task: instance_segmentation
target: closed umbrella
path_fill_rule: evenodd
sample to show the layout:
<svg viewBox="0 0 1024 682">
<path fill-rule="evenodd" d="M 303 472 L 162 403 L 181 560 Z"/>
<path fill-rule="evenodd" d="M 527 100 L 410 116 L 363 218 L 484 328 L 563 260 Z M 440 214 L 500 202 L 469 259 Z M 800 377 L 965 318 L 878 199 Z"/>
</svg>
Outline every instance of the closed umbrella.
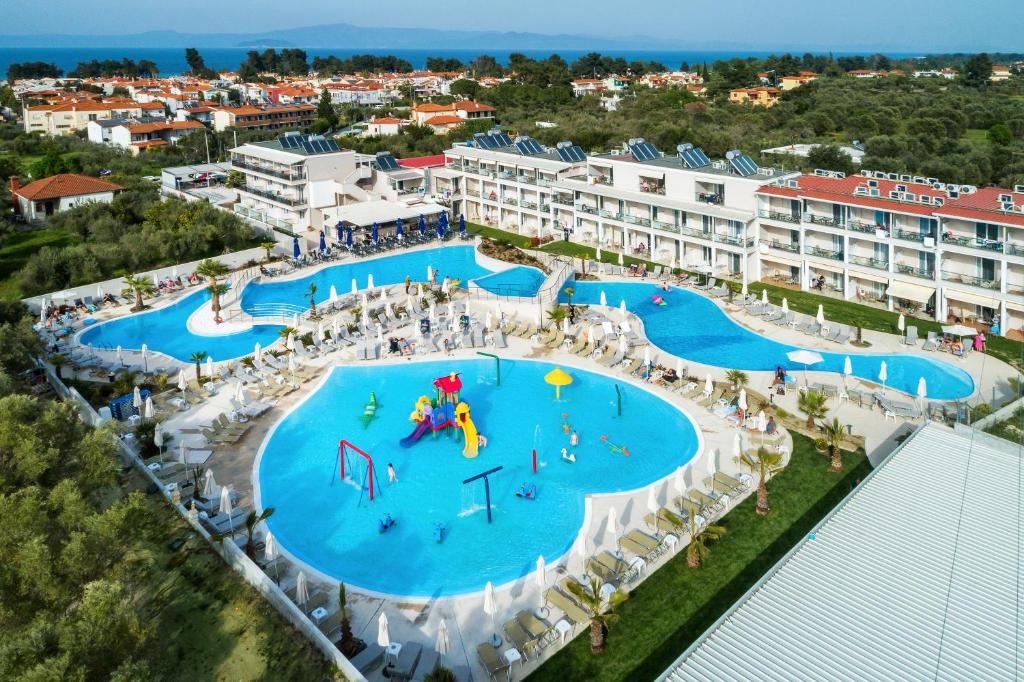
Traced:
<svg viewBox="0 0 1024 682">
<path fill-rule="evenodd" d="M 500 300 L 496 304 L 495 312 L 496 316 L 499 321 L 503 319 L 503 314 Z"/>
<path fill-rule="evenodd" d="M 232 505 L 230 495 L 230 486 L 225 486 L 221 488 L 220 495 L 219 511 L 227 515 L 229 519 L 229 530 L 233 533 Z"/>
<path fill-rule="evenodd" d="M 493 322 L 493 318 L 492 313 L 488 310 L 485 315 L 485 327 L 488 331 L 491 327 Z"/>
<path fill-rule="evenodd" d="M 651 359 L 650 350 L 649 346 L 645 346 L 643 353 L 643 365 L 651 365 Z"/>
<path fill-rule="evenodd" d="M 268 563 L 273 562 L 279 555 L 276 538 L 271 531 L 267 530 L 265 541 L 264 558 Z M 279 569 L 278 564 L 274 562 L 275 570 L 275 581 L 279 579 L 278 573 Z"/>
<path fill-rule="evenodd" d="M 297 577 L 296 584 L 296 603 L 302 608 L 309 600 L 307 579 L 304 572 L 300 571 Z"/>
<path fill-rule="evenodd" d="M 650 487 L 648 491 L 647 502 L 647 508 L 650 513 L 657 513 L 660 507 L 657 498 L 654 488 Z"/>
<path fill-rule="evenodd" d="M 376 245 L 379 241 L 379 228 L 377 222 L 373 222 L 371 229 L 371 241 Z"/>
<path fill-rule="evenodd" d="M 744 277 L 741 290 L 741 294 L 742 298 L 746 299 L 749 294 L 748 287 L 748 283 Z"/>
<path fill-rule="evenodd" d="M 921 399 L 922 401 L 927 398 L 927 388 L 926 379 L 922 376 L 919 380 L 917 388 L 917 397 Z"/>
<path fill-rule="evenodd" d="M 331 285 L 329 291 L 329 301 L 332 305 L 336 302 L 337 298 L 337 291 L 335 285 Z"/>
<path fill-rule="evenodd" d="M 143 406 L 143 400 L 141 396 L 141 392 L 140 387 L 136 385 L 133 390 L 132 406 L 141 414 L 141 410 Z"/>
<path fill-rule="evenodd" d="M 213 470 L 207 469 L 204 476 L 204 480 L 202 492 L 203 496 L 208 499 L 212 499 L 216 493 L 217 489 L 217 485 L 214 477 Z M 182 441 L 181 447 L 182 451 L 184 451 L 184 444 Z"/>
<path fill-rule="evenodd" d="M 294 354 L 289 354 L 287 364 L 287 368 L 290 373 L 294 373 L 296 370 L 296 363 Z"/>
<path fill-rule="evenodd" d="M 327 247 L 325 234 L 322 229 L 319 234 L 319 251 L 322 253 L 326 251 Z"/>
<path fill-rule="evenodd" d="M 348 226 L 346 230 L 345 245 L 351 250 L 353 246 L 353 226 Z"/>
<path fill-rule="evenodd" d="M 789 313 L 789 309 L 788 302 L 787 298 L 783 297 L 781 308 L 784 315 Z"/>
<path fill-rule="evenodd" d="M 123 351 L 121 346 L 117 344 L 115 351 L 116 360 L 120 365 L 124 366 L 123 355 Z"/>
<path fill-rule="evenodd" d="M 178 460 L 180 464 L 187 465 L 187 461 L 188 447 L 184 441 L 180 441 L 179 443 Z M 213 481 L 212 471 L 208 471 L 210 481 Z M 204 492 L 204 496 L 208 498 L 212 497 L 212 491 L 209 495 Z"/>
<path fill-rule="evenodd" d="M 823 357 L 819 354 L 815 352 L 803 349 L 798 350 L 787 353 L 787 358 L 791 361 L 795 363 L 804 365 L 805 373 L 805 384 L 807 384 L 807 366 L 817 364 L 823 362 Z"/>
<path fill-rule="evenodd" d="M 317 339 L 322 343 L 326 338 L 326 330 L 322 320 L 317 322 Z"/>
<path fill-rule="evenodd" d="M 423 214 L 419 215 L 418 227 L 418 231 L 422 237 L 426 232 L 426 227 L 425 218 Z"/>
<path fill-rule="evenodd" d="M 213 376 L 214 364 L 212 356 L 207 355 L 206 360 L 206 372 L 208 377 L 212 380 Z"/>
<path fill-rule="evenodd" d="M 619 309 L 621 314 L 625 315 L 627 311 L 626 303 L 624 299 L 623 298 L 620 302 Z"/>
<path fill-rule="evenodd" d="M 434 272 L 432 266 L 428 265 L 426 270 L 427 282 L 433 282 Z M 420 295 L 422 296 L 422 292 Z"/>
<path fill-rule="evenodd" d="M 153 283 L 154 287 L 159 288 L 160 281 L 158 275 L 155 271 L 152 276 Z"/>
<path fill-rule="evenodd" d="M 879 372 L 879 381 L 881 382 L 883 394 L 885 390 L 885 385 L 887 378 L 887 366 L 885 361 L 882 361 Z"/>
<path fill-rule="evenodd" d="M 378 343 L 383 343 L 383 334 L 382 327 L 379 323 L 376 328 L 376 339 Z"/>
<path fill-rule="evenodd" d="M 358 293 L 358 286 L 357 282 L 355 278 L 352 278 L 351 283 L 351 294 L 354 295 Z"/>
<path fill-rule="evenodd" d="M 374 287 L 374 279 L 372 273 L 370 273 L 367 278 L 367 289 L 371 289 L 371 291 Z"/>
<path fill-rule="evenodd" d="M 293 258 L 297 260 L 301 257 L 301 252 L 298 237 L 293 237 Z"/>
<path fill-rule="evenodd" d="M 536 565 L 536 578 L 538 586 L 542 593 L 546 586 L 545 571 L 545 561 L 543 555 L 540 555 L 537 560 Z"/>
<path fill-rule="evenodd" d="M 684 368 L 683 365 L 683 361 L 681 358 L 677 358 L 675 368 L 676 373 L 678 377 L 682 378 Z"/>
<path fill-rule="evenodd" d="M 294 332 L 290 332 L 287 337 L 286 342 L 286 349 L 289 351 L 295 351 L 295 336 Z"/>
<path fill-rule="evenodd" d="M 179 372 L 177 383 L 177 388 L 184 392 L 187 388 L 188 384 L 187 379 L 185 375 L 185 372 L 182 368 Z"/>
<path fill-rule="evenodd" d="M 298 330 L 301 326 L 301 321 L 300 314 L 297 312 L 293 314 L 292 321 L 292 327 Z"/>
<path fill-rule="evenodd" d="M 711 374 L 709 373 L 706 377 L 704 393 L 710 395 L 714 390 L 714 386 Z"/>
<path fill-rule="evenodd" d="M 339 222 L 336 223 L 336 229 L 337 241 L 340 243 L 344 241 L 343 226 L 340 220 Z"/>
<path fill-rule="evenodd" d="M 602 251 L 599 245 L 596 249 L 595 260 L 599 263 L 601 262 L 602 258 Z"/>
<path fill-rule="evenodd" d="M 741 389 L 739 395 L 737 405 L 742 411 L 746 412 L 748 408 L 747 393 L 745 389 Z"/>
<path fill-rule="evenodd" d="M 151 396 L 147 396 L 144 406 L 143 411 L 143 417 L 148 420 L 154 419 L 155 414 L 155 410 L 153 401 Z"/>
<path fill-rule="evenodd" d="M 852 362 L 850 356 L 846 356 L 844 359 L 843 375 L 844 377 L 844 386 L 849 378 L 853 373 Z"/>
<path fill-rule="evenodd" d="M 626 346 L 626 342 L 624 336 L 619 336 L 618 341 L 618 352 L 624 354 L 627 350 Z"/>
<path fill-rule="evenodd" d="M 331 324 L 332 338 L 336 340 L 340 337 L 340 325 L 339 320 L 337 314 L 332 320 Z"/>
<path fill-rule="evenodd" d="M 492 627 L 495 631 L 492 637 L 492 642 L 496 647 L 501 643 L 502 639 L 497 633 L 494 623 L 494 616 L 497 611 L 497 607 L 495 599 L 494 590 L 492 582 L 487 581 L 484 592 L 483 609 L 485 614 L 491 617 Z"/>
<path fill-rule="evenodd" d="M 825 321 L 824 313 L 823 309 L 823 305 L 819 304 L 817 313 L 816 317 L 816 321 L 818 325 L 824 325 Z"/>
<path fill-rule="evenodd" d="M 433 302 L 430 302 L 428 308 L 428 317 L 431 323 L 436 322 L 436 307 Z"/>
<path fill-rule="evenodd" d="M 900 333 L 903 334 L 905 330 L 906 323 L 905 322 L 905 316 L 902 312 L 898 318 L 897 324 L 897 328 Z"/>
<path fill-rule="evenodd" d="M 623 253 L 620 252 L 618 255 L 618 264 L 620 267 L 624 266 L 624 257 Z"/>
<path fill-rule="evenodd" d="M 561 328 L 562 332 L 567 335 L 570 333 L 570 323 L 567 317 L 563 318 Z"/>
<path fill-rule="evenodd" d="M 160 459 L 160 463 L 162 463 L 162 452 L 164 441 L 164 435 L 162 430 L 158 425 L 154 431 L 154 443 L 158 448 Z"/>
<path fill-rule="evenodd" d="M 377 645 L 385 649 L 387 649 L 390 645 L 390 637 L 388 619 L 385 613 L 382 611 L 379 617 L 378 622 Z"/>
<path fill-rule="evenodd" d="M 604 290 L 603 289 L 600 293 L 600 299 L 599 297 L 600 305 L 603 306 L 607 306 L 607 299 L 606 294 Z"/>
<path fill-rule="evenodd" d="M 435 650 L 442 659 L 448 654 L 450 646 L 449 641 L 447 622 L 442 618 L 438 628 L 435 644 Z"/>
<path fill-rule="evenodd" d="M 768 294 L 767 289 L 762 289 L 761 302 L 762 304 L 767 305 L 769 302 Z"/>
<path fill-rule="evenodd" d="M 400 218 L 395 221 L 395 232 L 396 236 L 400 239 L 404 236 L 404 232 L 402 222 Z"/>
<path fill-rule="evenodd" d="M 148 345 L 144 343 L 141 347 L 141 358 L 143 362 L 144 373 L 148 373 Z"/>
<path fill-rule="evenodd" d="M 455 313 L 454 302 L 449 301 L 447 308 L 447 312 L 449 319 L 454 322 Z"/>
<path fill-rule="evenodd" d="M 686 486 L 685 482 L 682 468 L 677 469 L 675 476 L 673 478 L 673 487 L 675 491 L 681 494 L 686 491 Z"/>
<path fill-rule="evenodd" d="M 741 457 L 743 452 L 742 445 L 742 441 L 741 434 L 738 432 L 734 434 L 732 452 L 733 459 L 737 459 Z"/>
</svg>

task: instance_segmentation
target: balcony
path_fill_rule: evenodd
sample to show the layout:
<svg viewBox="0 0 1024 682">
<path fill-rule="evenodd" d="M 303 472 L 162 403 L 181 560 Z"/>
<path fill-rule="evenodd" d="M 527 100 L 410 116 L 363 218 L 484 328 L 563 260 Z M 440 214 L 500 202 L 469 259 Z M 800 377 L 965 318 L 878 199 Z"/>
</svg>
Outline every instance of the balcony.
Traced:
<svg viewBox="0 0 1024 682">
<path fill-rule="evenodd" d="M 281 194 L 277 192 L 273 192 L 268 190 L 258 189 L 248 185 L 243 185 L 238 187 L 238 189 L 247 193 L 290 206 L 298 206 L 306 203 L 301 197 L 287 196 Z"/>
<path fill-rule="evenodd" d="M 753 245 L 754 238 L 747 239 L 742 237 L 730 236 L 728 235 L 716 233 L 712 235 L 715 242 L 740 247 Z"/>
<path fill-rule="evenodd" d="M 598 210 L 594 207 L 587 204 L 577 203 L 575 206 L 576 210 L 593 215 L 598 215 Z"/>
<path fill-rule="evenodd" d="M 661 221 L 655 220 L 651 222 L 653 227 L 658 230 L 675 233 L 680 233 L 680 228 L 673 223 L 669 223 Z"/>
<path fill-rule="evenodd" d="M 479 198 L 481 196 L 479 191 L 475 190 L 469 190 L 467 189 L 462 193 L 466 196 L 470 196 Z"/>
<path fill-rule="evenodd" d="M 651 219 L 633 215 L 626 213 L 618 219 L 629 224 L 650 227 L 651 223 Z"/>
<path fill-rule="evenodd" d="M 248 170 L 262 174 L 291 181 L 305 180 L 306 176 L 303 170 L 289 171 L 280 170 L 267 166 L 262 166 L 258 164 L 246 162 L 236 158 L 232 158 L 231 163 L 232 167 Z"/>
<path fill-rule="evenodd" d="M 641 179 L 639 185 L 639 191 L 642 193 L 660 195 L 665 195 L 665 187 L 663 181 L 658 181 L 645 179 Z"/>
<path fill-rule="evenodd" d="M 589 175 L 589 180 L 594 183 L 609 186 L 613 186 L 613 181 L 611 176 Z"/>
<path fill-rule="evenodd" d="M 852 264 L 860 265 L 882 270 L 888 271 L 888 260 L 884 260 L 871 257 L 868 257 L 853 255 L 848 256 L 848 262 Z"/>
<path fill-rule="evenodd" d="M 537 180 L 534 176 L 519 175 L 515 177 L 517 181 L 524 184 L 537 185 Z"/>
<path fill-rule="evenodd" d="M 1011 255 L 1018 256 L 1024 256 L 1024 246 L 1011 243 L 1008 242 L 1004 244 L 1004 253 Z"/>
<path fill-rule="evenodd" d="M 821 248 L 813 246 L 804 246 L 804 254 L 840 261 L 843 261 L 843 252 L 839 251 Z"/>
<path fill-rule="evenodd" d="M 803 213 L 803 221 L 816 225 L 822 225 L 840 228 L 843 228 L 842 221 L 831 216 L 821 216 L 809 213 Z"/>
<path fill-rule="evenodd" d="M 888 233 L 885 227 L 874 223 L 855 220 L 850 220 L 847 225 L 847 229 L 856 232 L 873 235 L 876 235 L 879 230 Z"/>
<path fill-rule="evenodd" d="M 598 211 L 598 215 L 603 218 L 610 219 L 620 220 L 623 214 L 616 212 L 610 211 L 605 209 L 601 209 Z"/>
<path fill-rule="evenodd" d="M 523 208 L 531 209 L 536 210 L 537 208 L 537 203 L 532 201 L 522 200 L 519 205 Z"/>
<path fill-rule="evenodd" d="M 697 192 L 695 196 L 697 201 L 709 204 L 720 205 L 723 201 L 723 197 L 721 194 L 704 192 Z"/>
<path fill-rule="evenodd" d="M 552 203 L 567 206 L 574 206 L 574 199 L 573 195 L 559 194 L 555 194 L 552 198 Z"/>
<path fill-rule="evenodd" d="M 701 229 L 682 226 L 678 230 L 679 233 L 686 236 L 712 241 L 713 238 L 711 233 L 705 232 Z"/>
<path fill-rule="evenodd" d="M 501 201 L 505 204 L 513 206 L 518 206 L 519 204 L 518 200 L 513 197 L 504 197 Z"/>
<path fill-rule="evenodd" d="M 499 179 L 510 180 L 516 180 L 516 174 L 510 171 L 500 171 L 496 174 Z"/>
<path fill-rule="evenodd" d="M 925 239 L 931 237 L 931 234 L 927 235 L 900 229 L 893 230 L 892 236 L 897 239 L 916 242 L 923 243 Z"/>
<path fill-rule="evenodd" d="M 767 242 L 768 246 L 771 248 L 787 251 L 793 253 L 799 253 L 799 243 L 788 243 L 775 239 L 773 239 Z"/>
<path fill-rule="evenodd" d="M 991 279 L 983 277 L 953 272 L 942 271 L 942 278 L 945 282 L 960 283 L 987 289 L 999 289 L 999 283 L 998 279 Z"/>
<path fill-rule="evenodd" d="M 758 210 L 759 217 L 779 221 L 791 223 L 798 223 L 802 220 L 800 215 L 795 216 L 789 213 L 767 210 Z"/>
<path fill-rule="evenodd" d="M 896 266 L 897 272 L 904 274 L 929 280 L 934 280 L 934 271 L 906 265 L 897 264 Z"/>
<path fill-rule="evenodd" d="M 948 232 L 942 235 L 942 243 L 963 247 L 999 252 L 1003 252 L 1004 243 L 1000 241 L 984 239 L 975 237 L 966 237 L 956 236 Z"/>
</svg>

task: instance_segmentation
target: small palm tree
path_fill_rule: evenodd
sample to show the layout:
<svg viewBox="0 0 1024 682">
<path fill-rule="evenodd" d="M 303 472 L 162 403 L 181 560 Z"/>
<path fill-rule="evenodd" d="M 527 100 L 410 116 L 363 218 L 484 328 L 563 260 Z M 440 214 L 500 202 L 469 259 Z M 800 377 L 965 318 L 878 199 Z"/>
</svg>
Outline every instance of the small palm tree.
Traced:
<svg viewBox="0 0 1024 682">
<path fill-rule="evenodd" d="M 54 369 L 58 380 L 62 380 L 62 367 L 70 362 L 69 358 L 60 354 L 50 355 L 49 362 Z"/>
<path fill-rule="evenodd" d="M 207 352 L 196 352 L 191 354 L 191 360 L 195 363 L 196 378 L 197 382 L 201 382 L 201 363 L 205 360 L 207 356 Z"/>
<path fill-rule="evenodd" d="M 617 621 L 619 617 L 613 610 L 628 598 L 627 594 L 618 589 L 612 593 L 606 602 L 601 598 L 602 581 L 596 577 L 591 579 L 590 586 L 585 586 L 577 581 L 569 581 L 566 586 L 569 591 L 578 603 L 583 607 L 591 621 L 591 643 L 592 653 L 599 654 L 603 651 L 604 647 L 605 630 Z"/>
<path fill-rule="evenodd" d="M 689 528 L 691 540 L 687 548 L 687 564 L 689 568 L 695 569 L 700 567 L 710 553 L 710 551 L 706 545 L 706 541 L 718 539 L 724 535 L 727 530 L 722 526 L 709 524 L 699 529 L 696 519 L 696 512 L 692 508 L 689 513 Z"/>
<path fill-rule="evenodd" d="M 246 555 L 252 558 L 255 552 L 254 532 L 257 525 L 271 516 L 274 512 L 274 507 L 266 507 L 259 516 L 255 511 L 250 512 L 246 518 L 245 525 L 247 535 L 247 539 L 244 547 Z"/>
<path fill-rule="evenodd" d="M 221 310 L 221 297 L 229 291 L 229 287 L 225 284 L 221 283 L 212 283 L 206 288 L 211 294 L 211 306 L 215 319 L 220 318 L 219 314 Z"/>
<path fill-rule="evenodd" d="M 827 415 L 827 396 L 816 391 L 808 390 L 799 395 L 798 400 L 798 409 L 807 416 L 807 429 L 815 429 L 815 420 L 823 418 Z"/>
<path fill-rule="evenodd" d="M 317 314 L 315 296 L 317 292 L 317 287 L 315 283 L 310 283 L 308 290 L 306 295 L 309 301 L 310 311 L 311 318 L 316 318 Z"/>
<path fill-rule="evenodd" d="M 135 386 L 138 385 L 141 373 L 137 371 L 129 369 L 123 369 L 116 374 L 113 387 L 118 395 L 124 395 L 133 392 Z"/>
<path fill-rule="evenodd" d="M 749 383 L 749 378 L 747 374 L 741 370 L 733 369 L 726 372 L 726 378 L 732 385 L 734 390 L 737 390 Z"/>
<path fill-rule="evenodd" d="M 561 307 L 557 307 L 547 312 L 548 319 L 555 323 L 556 325 L 560 325 L 567 315 L 567 311 Z"/>
<path fill-rule="evenodd" d="M 572 303 L 572 299 L 575 293 L 575 289 L 572 287 L 567 287 L 562 290 L 565 295 L 568 303 L 570 306 Z"/>
<path fill-rule="evenodd" d="M 266 260 L 270 263 L 272 256 L 272 251 L 277 246 L 276 242 L 270 241 L 261 242 L 259 246 L 266 252 Z"/>
<path fill-rule="evenodd" d="M 228 266 L 214 259 L 205 259 L 198 264 L 195 271 L 198 274 L 211 280 L 211 284 L 208 288 L 212 295 L 212 301 L 211 305 L 216 318 L 221 308 L 220 305 L 220 296 L 226 292 L 226 287 L 222 290 L 218 285 L 216 278 L 226 276 L 230 271 Z"/>
<path fill-rule="evenodd" d="M 843 468 L 842 454 L 840 446 L 844 436 L 844 427 L 837 417 L 834 417 L 831 423 L 826 424 L 824 428 L 824 437 L 827 445 L 827 449 L 830 459 L 830 469 L 834 472 L 841 472 Z"/>
<path fill-rule="evenodd" d="M 767 482 L 774 474 L 781 470 L 782 466 L 783 455 L 778 452 L 771 452 L 762 447 L 758 449 L 756 455 L 746 452 L 740 455 L 740 461 L 750 468 L 751 472 L 757 471 L 759 477 L 758 482 L 756 512 L 760 515 L 765 515 L 769 512 Z"/>
<path fill-rule="evenodd" d="M 126 275 L 124 278 L 125 287 L 122 293 L 129 294 L 133 294 L 136 300 L 135 304 L 131 309 L 132 312 L 136 312 L 145 308 L 144 297 L 150 294 L 154 291 L 154 286 L 152 280 L 134 275 Z"/>
<path fill-rule="evenodd" d="M 293 327 L 287 326 L 279 330 L 278 334 L 279 338 L 285 340 L 292 334 L 298 331 Z"/>
</svg>

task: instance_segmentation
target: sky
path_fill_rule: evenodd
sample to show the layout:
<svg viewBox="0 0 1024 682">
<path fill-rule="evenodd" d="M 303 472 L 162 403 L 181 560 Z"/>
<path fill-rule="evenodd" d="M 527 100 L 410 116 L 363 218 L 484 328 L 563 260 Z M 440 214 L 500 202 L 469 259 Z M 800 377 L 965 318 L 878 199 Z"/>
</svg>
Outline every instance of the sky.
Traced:
<svg viewBox="0 0 1024 682">
<path fill-rule="evenodd" d="M 253 32 L 322 24 L 345 23 L 367 26 L 515 31 L 610 36 L 650 36 L 679 42 L 679 49 L 686 49 L 688 41 L 767 49 L 812 47 L 836 50 L 942 51 L 1024 51 L 1024 2 L 1018 0 L 644 0 L 636 3 L 620 0 L 515 0 L 502 11 L 495 5 L 474 0 L 443 0 L 437 3 L 420 0 L 261 0 L 125 0 L 0 0 L 0 34 L 72 33 L 77 34 L 135 33 L 150 30 L 175 30 L 185 32 Z"/>
</svg>

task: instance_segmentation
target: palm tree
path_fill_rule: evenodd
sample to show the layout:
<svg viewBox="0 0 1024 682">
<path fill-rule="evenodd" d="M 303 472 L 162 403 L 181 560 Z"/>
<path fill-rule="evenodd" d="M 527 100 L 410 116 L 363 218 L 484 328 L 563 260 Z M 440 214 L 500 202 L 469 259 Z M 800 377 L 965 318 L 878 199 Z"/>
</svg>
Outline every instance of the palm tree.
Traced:
<svg viewBox="0 0 1024 682">
<path fill-rule="evenodd" d="M 593 577 L 588 587 L 576 581 L 570 581 L 565 585 L 569 591 L 578 603 L 583 607 L 591 621 L 591 645 L 592 653 L 597 654 L 601 653 L 604 648 L 605 630 L 617 621 L 619 617 L 613 610 L 628 598 L 627 594 L 618 589 L 610 595 L 606 603 L 601 596 L 602 582 L 599 578 Z"/>
<path fill-rule="evenodd" d="M 547 312 L 548 319 L 555 323 L 556 325 L 560 325 L 567 315 L 566 310 L 560 307 L 557 307 Z"/>
<path fill-rule="evenodd" d="M 341 637 L 339 646 L 343 653 L 350 649 L 353 639 L 353 635 L 349 618 L 349 611 L 347 607 L 347 593 L 344 583 L 339 583 L 339 608 Z"/>
<path fill-rule="evenodd" d="M 207 356 L 207 352 L 196 352 L 191 354 L 191 360 L 195 363 L 196 377 L 197 382 L 201 382 L 201 363 L 205 360 Z"/>
<path fill-rule="evenodd" d="M 261 242 L 259 246 L 266 252 L 266 260 L 270 263 L 272 256 L 272 250 L 276 247 L 277 243 L 272 241 L 265 241 Z"/>
<path fill-rule="evenodd" d="M 135 304 L 131 309 L 132 312 L 137 312 L 145 308 L 143 298 L 153 292 L 154 288 L 152 280 L 134 275 L 125 275 L 124 278 L 125 285 L 123 293 L 128 294 L 134 294 L 136 300 Z"/>
<path fill-rule="evenodd" d="M 572 298 L 575 293 L 575 289 L 572 287 L 567 287 L 562 290 L 566 297 L 568 305 L 572 305 Z"/>
<path fill-rule="evenodd" d="M 246 555 L 251 558 L 254 556 L 255 548 L 253 540 L 255 528 L 258 524 L 270 517 L 274 512 L 274 507 L 266 507 L 261 514 L 257 515 L 256 511 L 250 512 L 246 518 L 245 525 L 247 536 L 246 542 L 244 547 Z"/>
<path fill-rule="evenodd" d="M 807 416 L 807 429 L 815 429 L 815 420 L 823 418 L 827 415 L 827 396 L 816 391 L 808 390 L 799 395 L 798 400 L 798 409 Z"/>
<path fill-rule="evenodd" d="M 49 362 L 54 369 L 58 380 L 62 380 L 62 366 L 70 362 L 69 358 L 60 354 L 50 355 Z"/>
<path fill-rule="evenodd" d="M 212 283 L 206 288 L 211 294 L 211 306 L 215 320 L 220 320 L 221 302 L 221 296 L 225 295 L 229 290 L 229 288 L 226 284 L 218 283 Z"/>
<path fill-rule="evenodd" d="M 297 332 L 296 328 L 289 326 L 287 326 L 279 330 L 278 334 L 280 339 L 286 340 L 292 334 Z"/>
<path fill-rule="evenodd" d="M 771 452 L 762 447 L 758 449 L 756 456 L 744 451 L 740 458 L 741 462 L 750 468 L 751 472 L 757 471 L 759 476 L 758 482 L 756 512 L 760 515 L 765 515 L 769 512 L 768 491 L 765 482 L 782 468 L 783 455 L 778 452 Z"/>
<path fill-rule="evenodd" d="M 834 472 L 840 472 L 844 469 L 840 445 L 844 436 L 844 427 L 837 417 L 834 417 L 832 422 L 825 425 L 824 430 L 824 437 L 827 444 L 827 448 L 830 458 L 830 469 Z"/>
<path fill-rule="evenodd" d="M 310 309 L 310 313 L 311 319 L 316 318 L 317 314 L 316 308 L 315 295 L 317 292 L 317 287 L 315 283 L 310 283 L 306 296 L 308 297 L 309 301 Z"/>
<path fill-rule="evenodd" d="M 120 395 L 124 395 L 133 392 L 135 386 L 138 385 L 141 373 L 137 371 L 129 369 L 123 369 L 116 374 L 113 384 L 114 390 Z"/>
<path fill-rule="evenodd" d="M 735 391 L 749 383 L 749 378 L 747 374 L 741 370 L 733 369 L 726 372 L 726 379 L 731 382 Z"/>
<path fill-rule="evenodd" d="M 217 285 L 217 278 L 225 276 L 230 272 L 228 266 L 214 259 L 205 259 L 198 264 L 195 271 L 198 274 L 211 280 L 211 284 L 208 288 L 212 295 L 212 301 L 211 306 L 216 318 L 220 310 L 220 297 L 224 292 Z"/>
<path fill-rule="evenodd" d="M 687 549 L 687 564 L 689 568 L 695 569 L 700 567 L 702 562 L 705 561 L 710 552 L 705 543 L 709 540 L 718 539 L 725 534 L 726 530 L 723 526 L 709 524 L 699 529 L 696 519 L 696 512 L 692 508 L 689 513 L 689 528 L 691 539 Z"/>
</svg>

